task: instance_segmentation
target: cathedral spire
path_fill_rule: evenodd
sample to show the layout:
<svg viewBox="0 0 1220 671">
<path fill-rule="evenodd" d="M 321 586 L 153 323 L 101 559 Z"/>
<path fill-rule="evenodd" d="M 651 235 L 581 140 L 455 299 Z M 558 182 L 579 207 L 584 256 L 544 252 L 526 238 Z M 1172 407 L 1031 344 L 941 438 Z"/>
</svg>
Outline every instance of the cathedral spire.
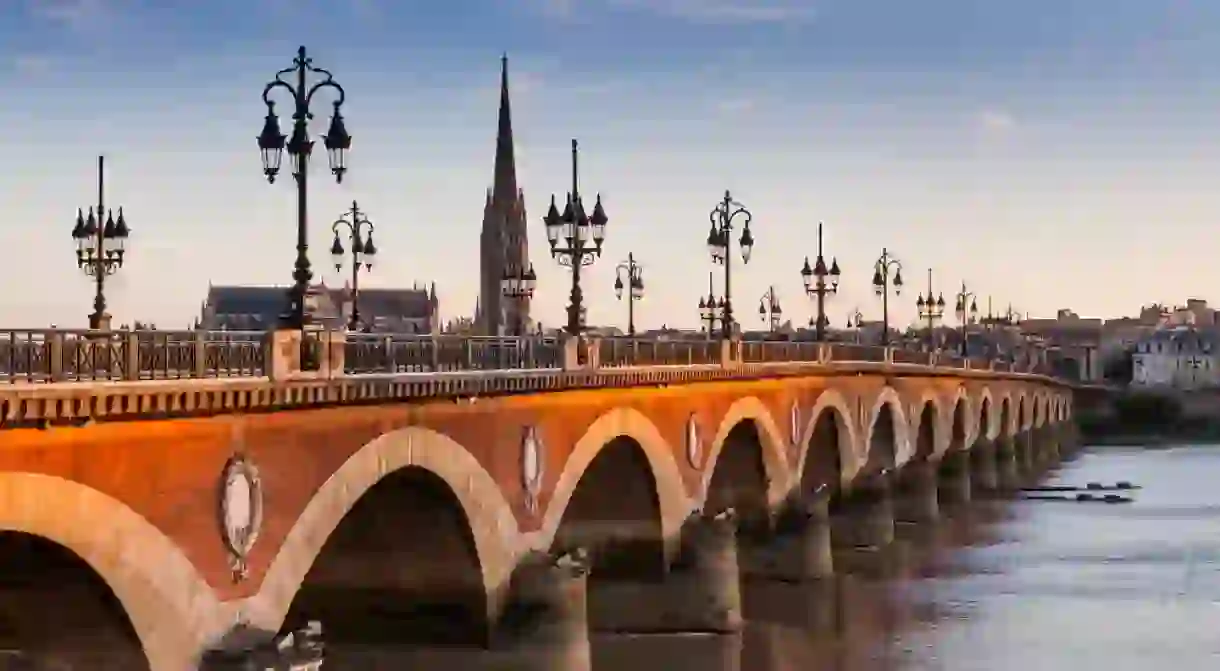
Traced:
<svg viewBox="0 0 1220 671">
<path fill-rule="evenodd" d="M 502 65 L 499 113 L 493 181 L 493 191 L 497 197 L 503 198 L 505 202 L 510 202 L 518 193 L 515 169 L 514 142 L 512 129 L 508 74 L 508 56 L 504 54 L 501 60 Z"/>
</svg>

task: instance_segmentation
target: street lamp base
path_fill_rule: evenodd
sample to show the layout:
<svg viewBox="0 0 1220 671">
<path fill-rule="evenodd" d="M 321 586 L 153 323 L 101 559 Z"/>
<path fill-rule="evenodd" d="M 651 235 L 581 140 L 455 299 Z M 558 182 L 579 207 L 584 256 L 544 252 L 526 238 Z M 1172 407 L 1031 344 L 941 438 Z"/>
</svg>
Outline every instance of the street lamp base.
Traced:
<svg viewBox="0 0 1220 671">
<path fill-rule="evenodd" d="M 107 313 L 94 313 L 89 316 L 89 328 L 92 330 L 100 330 L 107 331 L 111 329 L 111 316 Z"/>
</svg>

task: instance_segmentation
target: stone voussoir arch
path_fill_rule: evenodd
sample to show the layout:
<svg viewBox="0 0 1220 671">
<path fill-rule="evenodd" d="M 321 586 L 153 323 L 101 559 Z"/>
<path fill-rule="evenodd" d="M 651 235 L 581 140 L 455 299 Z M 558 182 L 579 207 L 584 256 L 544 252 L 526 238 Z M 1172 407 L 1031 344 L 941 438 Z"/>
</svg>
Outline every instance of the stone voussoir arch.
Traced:
<svg viewBox="0 0 1220 671">
<path fill-rule="evenodd" d="M 871 458 L 872 441 L 883 407 L 888 406 L 893 416 L 894 426 L 894 467 L 898 468 L 907 463 L 913 456 L 914 452 L 910 435 L 910 423 L 899 393 L 892 387 L 886 386 L 880 390 L 869 413 L 865 433 L 865 446 Z"/>
<path fill-rule="evenodd" d="M 980 389 L 976 406 L 975 424 L 976 428 L 975 440 L 984 439 L 988 441 L 994 441 L 998 435 L 999 419 L 1001 407 L 1000 403 L 990 386 L 984 385 Z"/>
<path fill-rule="evenodd" d="M 742 421 L 752 420 L 757 428 L 761 444 L 768 489 L 767 495 L 768 503 L 773 508 L 781 504 L 788 496 L 794 486 L 799 486 L 799 479 L 794 479 L 787 453 L 785 432 L 780 430 L 767 406 L 756 397 L 747 396 L 738 399 L 729 408 L 720 422 L 705 461 L 701 484 L 695 499 L 701 503 L 705 500 L 720 456 L 730 432 Z"/>
<path fill-rule="evenodd" d="M 974 399 L 966 385 L 962 384 L 956 388 L 951 407 L 947 409 L 948 419 L 949 443 L 952 444 L 954 426 L 956 422 L 956 411 L 959 403 L 963 405 L 965 420 L 963 443 L 963 449 L 968 450 L 974 444 L 979 432 L 980 412 Z"/>
<path fill-rule="evenodd" d="M 514 514 L 500 487 L 473 454 L 449 436 L 423 427 L 411 426 L 386 433 L 365 444 L 344 462 L 318 489 L 292 527 L 265 575 L 258 593 L 239 605 L 246 623 L 266 631 L 275 631 L 279 629 L 306 575 L 331 535 L 364 494 L 391 473 L 410 467 L 425 469 L 444 481 L 458 500 L 471 531 L 487 597 L 487 615 L 492 622 L 499 614 L 512 572 L 526 549 Z"/>
<path fill-rule="evenodd" d="M 26 472 L 0 473 L 0 529 L 37 536 L 53 542 L 76 554 L 102 578 L 122 605 L 153 671 L 192 668 L 198 653 L 215 634 L 230 625 L 211 587 L 172 540 L 125 504 L 90 487 L 58 477 Z"/>
<path fill-rule="evenodd" d="M 693 509 L 692 500 L 686 489 L 672 446 L 662 435 L 654 423 L 640 411 L 629 407 L 620 407 L 609 410 L 593 421 L 578 440 L 557 479 L 539 531 L 532 534 L 527 543 L 534 551 L 547 551 L 553 542 L 567 508 L 584 474 L 603 448 L 616 438 L 625 437 L 633 440 L 639 445 L 649 464 L 655 485 L 661 520 L 661 530 L 669 557 L 676 550 L 681 528 Z"/>
<path fill-rule="evenodd" d="M 925 388 L 919 395 L 908 414 L 908 433 L 912 442 L 912 458 L 918 449 L 918 440 L 922 429 L 923 413 L 926 406 L 930 403 L 933 408 L 934 418 L 933 435 L 934 439 L 933 452 L 927 457 L 931 461 L 938 461 L 949 448 L 952 417 L 946 411 L 946 405 L 943 398 L 932 388 Z"/>
<path fill-rule="evenodd" d="M 826 412 L 834 413 L 839 430 L 838 435 L 839 443 L 837 447 L 840 463 L 840 486 L 845 486 L 863 465 L 868 450 L 860 445 L 860 433 L 853 419 L 850 405 L 847 400 L 839 391 L 827 388 L 821 392 L 810 411 L 808 420 L 802 432 L 798 462 L 793 476 L 796 480 L 795 487 L 800 487 L 799 481 L 806 467 L 812 441 L 818 424 Z"/>
</svg>

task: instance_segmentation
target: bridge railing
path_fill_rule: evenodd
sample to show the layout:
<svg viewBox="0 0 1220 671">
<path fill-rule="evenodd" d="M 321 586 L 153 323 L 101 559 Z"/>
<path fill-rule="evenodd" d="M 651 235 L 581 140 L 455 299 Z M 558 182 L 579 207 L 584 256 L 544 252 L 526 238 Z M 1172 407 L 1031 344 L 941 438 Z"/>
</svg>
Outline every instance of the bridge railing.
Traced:
<svg viewBox="0 0 1220 671">
<path fill-rule="evenodd" d="M 550 369 L 561 368 L 563 363 L 563 345 L 556 337 L 469 337 L 449 335 L 432 336 L 379 334 L 348 334 L 344 346 L 344 372 L 352 374 L 496 370 L 515 369 Z"/>
<path fill-rule="evenodd" d="M 723 340 L 604 337 L 476 337 L 448 335 L 364 334 L 337 332 L 297 332 L 295 340 L 282 338 L 285 332 L 119 330 L 115 331 L 19 329 L 0 331 L 0 383 L 36 383 L 85 381 L 249 377 L 273 377 L 300 373 L 300 364 L 275 365 L 305 337 L 306 349 L 321 353 L 323 376 L 532 370 L 576 370 L 668 366 L 726 366 L 793 363 L 824 364 L 845 362 L 918 365 L 966 369 L 1047 373 L 1040 368 L 978 358 L 965 359 L 949 351 L 928 352 L 857 344 L 778 340 Z"/>
<path fill-rule="evenodd" d="M 263 332 L 207 331 L 12 329 L 0 331 L 0 383 L 81 381 L 142 380 L 260 376 L 265 374 L 266 351 Z"/>
<path fill-rule="evenodd" d="M 607 368 L 618 368 L 636 366 L 677 365 L 712 365 L 721 363 L 721 350 L 719 342 L 708 340 L 670 340 L 610 337 L 598 339 L 596 344 L 598 365 Z"/>
</svg>

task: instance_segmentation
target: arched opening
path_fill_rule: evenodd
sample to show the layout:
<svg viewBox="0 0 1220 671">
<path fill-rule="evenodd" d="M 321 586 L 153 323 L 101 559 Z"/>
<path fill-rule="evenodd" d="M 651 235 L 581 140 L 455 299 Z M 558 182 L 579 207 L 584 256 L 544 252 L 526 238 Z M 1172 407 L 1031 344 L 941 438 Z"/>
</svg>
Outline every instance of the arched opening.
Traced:
<svg viewBox="0 0 1220 671">
<path fill-rule="evenodd" d="M 1025 396 L 1021 396 L 1019 400 L 1017 413 L 1018 423 L 1013 434 L 1021 434 L 1030 423 L 1030 405 Z"/>
<path fill-rule="evenodd" d="M 1000 416 L 1000 427 L 997 436 L 1001 443 L 1013 436 L 1010 432 L 1011 414 L 1011 401 L 1006 397 L 1001 403 Z"/>
<path fill-rule="evenodd" d="M 931 401 L 925 403 L 921 412 L 914 456 L 914 461 L 922 463 L 931 459 L 935 451 L 936 441 L 936 407 Z"/>
<path fill-rule="evenodd" d="M 808 445 L 801 477 L 801 491 L 806 494 L 825 488 L 832 495 L 836 494 L 841 486 L 843 473 L 842 452 L 842 441 L 848 439 L 846 420 L 835 407 L 824 407 L 816 420 L 813 432 Z"/>
<path fill-rule="evenodd" d="M 966 449 L 966 443 L 968 426 L 967 407 L 966 403 L 964 399 L 959 399 L 955 405 L 953 417 L 951 441 L 949 449 L 950 452 L 962 450 Z"/>
<path fill-rule="evenodd" d="M 285 619 L 284 630 L 295 630 L 311 620 L 321 621 L 328 644 L 410 644 L 483 645 L 488 639 L 487 594 L 470 524 L 459 500 L 445 480 L 427 469 L 411 466 L 388 474 L 361 497 L 330 535 L 305 577 Z"/>
<path fill-rule="evenodd" d="M 761 436 L 757 424 L 752 420 L 743 420 L 733 427 L 726 437 L 716 462 L 706 496 L 705 511 L 713 514 L 732 507 L 737 512 L 740 528 L 747 528 L 770 521 L 767 496 L 768 484 Z"/>
<path fill-rule="evenodd" d="M 21 657 L 43 665 L 30 668 L 149 669 L 144 651 L 123 606 L 103 579 L 82 559 L 70 550 L 47 539 L 24 533 L 5 531 L 0 533 L 0 650 L 18 651 Z"/>
<path fill-rule="evenodd" d="M 983 442 L 990 440 L 990 429 L 993 421 L 992 414 L 992 403 L 990 398 L 984 397 L 982 401 L 979 416 L 978 430 L 977 434 L 976 441 Z"/>
<path fill-rule="evenodd" d="M 589 579 L 659 577 L 664 573 L 665 552 L 657 484 L 645 452 L 636 440 L 621 435 L 606 444 L 584 471 L 565 509 L 553 543 L 553 551 L 560 552 L 581 548 L 587 551 L 593 563 Z"/>
<path fill-rule="evenodd" d="M 874 475 L 885 471 L 894 469 L 896 464 L 897 440 L 899 433 L 898 416 L 890 402 L 884 402 L 880 407 L 870 431 L 870 435 L 868 457 L 862 475 Z"/>
</svg>

